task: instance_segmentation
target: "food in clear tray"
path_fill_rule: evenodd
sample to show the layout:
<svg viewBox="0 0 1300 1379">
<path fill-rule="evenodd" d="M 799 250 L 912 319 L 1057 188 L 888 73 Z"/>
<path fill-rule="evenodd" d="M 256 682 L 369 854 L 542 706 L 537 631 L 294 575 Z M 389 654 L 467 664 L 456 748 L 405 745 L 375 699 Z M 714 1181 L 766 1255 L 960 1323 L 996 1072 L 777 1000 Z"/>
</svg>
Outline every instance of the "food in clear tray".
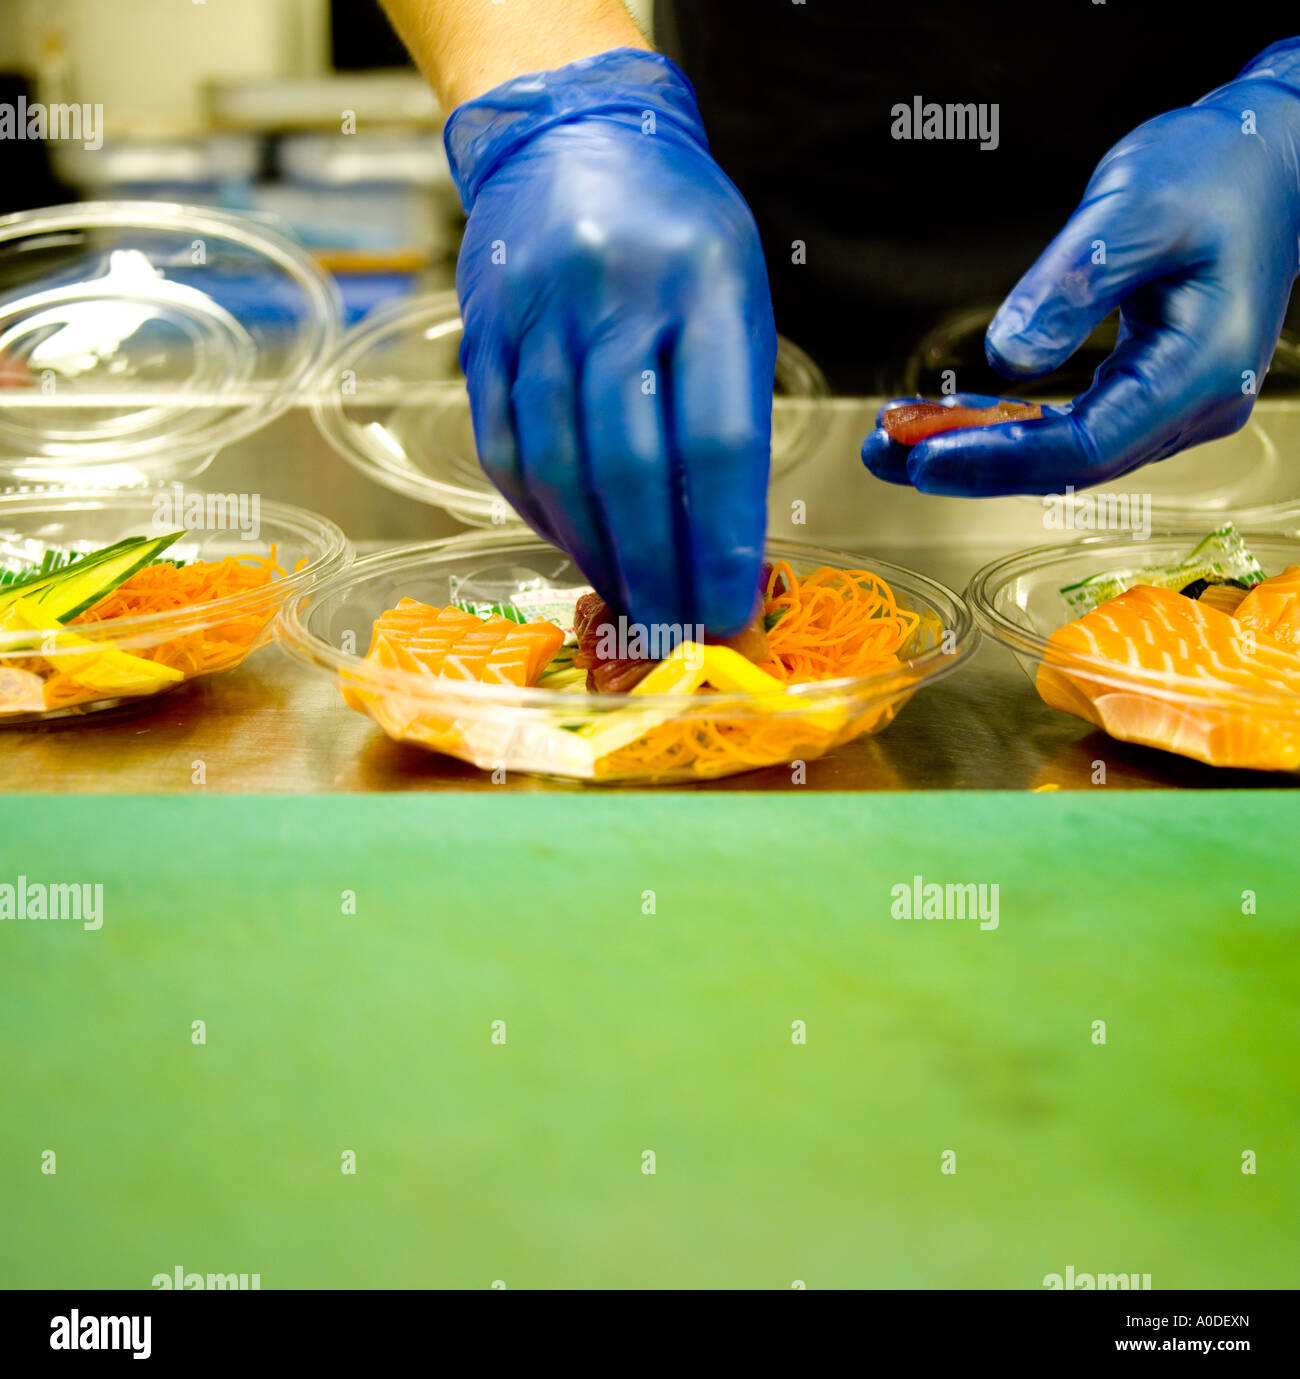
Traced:
<svg viewBox="0 0 1300 1379">
<path fill-rule="evenodd" d="M 162 558 L 162 553 L 186 533 L 177 530 L 160 537 L 132 537 L 87 554 L 50 549 L 37 561 L 0 573 L 0 716 L 47 712 L 105 700 L 152 695 L 183 680 L 239 665 L 263 636 L 277 605 L 270 587 L 287 572 L 277 563 L 274 546 L 268 556 L 247 553 L 218 560 L 185 562 Z M 227 618 L 198 617 L 194 625 L 152 634 L 122 620 L 185 612 L 223 600 L 234 600 Z"/>
<path fill-rule="evenodd" d="M 890 721 L 913 688 L 904 657 L 939 640 L 938 620 L 901 606 L 886 582 L 868 571 L 822 567 L 800 577 L 786 561 L 766 568 L 756 618 L 741 636 L 713 644 L 680 637 L 660 655 L 627 655 L 612 610 L 590 590 L 577 594 L 558 623 L 542 619 L 519 624 L 515 604 L 497 603 L 472 613 L 473 601 L 442 609 L 405 598 L 375 620 L 366 662 L 382 671 L 402 671 L 427 681 L 425 691 L 360 674 L 344 675 L 343 692 L 350 706 L 373 717 L 388 733 L 490 766 L 494 752 L 539 763 L 536 767 L 585 778 L 705 778 L 822 752 Z M 880 696 L 869 711 L 856 713 L 835 695 L 791 690 L 834 680 L 885 675 L 898 671 L 896 691 Z M 521 696 L 501 706 L 495 699 L 477 716 L 451 693 L 444 706 L 436 702 L 436 682 L 460 679 L 518 687 Z M 539 686 L 572 694 L 574 715 L 535 721 L 528 714 L 527 690 Z M 625 697 L 628 706 L 595 717 L 583 706 L 588 692 Z M 711 708 L 718 696 L 744 696 L 744 711 Z M 513 668 L 508 676 L 499 669 L 503 656 Z M 665 695 L 680 701 L 665 708 Z"/>
<path fill-rule="evenodd" d="M 1277 770 L 1300 770 L 1300 565 L 1266 579 L 1236 533 L 1225 527 L 1198 545 L 1187 560 L 1163 569 L 1163 584 L 1140 582 L 1124 588 L 1052 634 L 1035 682 L 1045 702 L 1094 724 L 1116 738 L 1161 748 L 1214 765 Z M 1190 567 L 1208 558 L 1219 566 L 1215 577 L 1182 582 Z M 1222 578 L 1222 552 L 1230 546 L 1234 573 Z"/>
</svg>

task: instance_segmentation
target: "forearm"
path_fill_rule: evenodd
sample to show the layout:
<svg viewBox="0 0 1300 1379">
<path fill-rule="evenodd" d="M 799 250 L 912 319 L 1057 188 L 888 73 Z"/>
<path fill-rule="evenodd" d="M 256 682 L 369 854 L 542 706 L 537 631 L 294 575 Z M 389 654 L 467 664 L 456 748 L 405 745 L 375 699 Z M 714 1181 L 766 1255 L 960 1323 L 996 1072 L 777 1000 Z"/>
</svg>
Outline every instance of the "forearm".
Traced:
<svg viewBox="0 0 1300 1379">
<path fill-rule="evenodd" d="M 447 111 L 522 73 L 548 69 L 619 47 L 650 48 L 619 0 L 415 0 L 381 0 L 394 26 L 420 68 L 435 87 Z"/>
</svg>

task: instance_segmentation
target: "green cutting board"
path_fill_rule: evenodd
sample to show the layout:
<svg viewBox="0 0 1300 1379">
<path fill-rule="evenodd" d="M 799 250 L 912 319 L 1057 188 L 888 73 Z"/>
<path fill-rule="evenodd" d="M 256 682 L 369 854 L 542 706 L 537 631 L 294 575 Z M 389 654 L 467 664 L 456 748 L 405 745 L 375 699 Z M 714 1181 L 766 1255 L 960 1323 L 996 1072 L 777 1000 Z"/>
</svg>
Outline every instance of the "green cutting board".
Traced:
<svg viewBox="0 0 1300 1379">
<path fill-rule="evenodd" d="M 261 1287 L 1040 1287 L 1050 1273 L 1149 1273 L 1153 1288 L 1295 1286 L 1300 1212 L 1300 886 L 1295 845 L 1300 806 L 1289 793 L 1106 794 L 1089 795 L 507 794 L 301 798 L 0 798 L 0 882 L 102 884 L 102 927 L 56 918 L 0 920 L 0 1151 L 3 1286 L 142 1287 L 172 1271 L 259 1274 Z M 894 918 L 915 878 L 998 885 L 998 920 Z"/>
</svg>

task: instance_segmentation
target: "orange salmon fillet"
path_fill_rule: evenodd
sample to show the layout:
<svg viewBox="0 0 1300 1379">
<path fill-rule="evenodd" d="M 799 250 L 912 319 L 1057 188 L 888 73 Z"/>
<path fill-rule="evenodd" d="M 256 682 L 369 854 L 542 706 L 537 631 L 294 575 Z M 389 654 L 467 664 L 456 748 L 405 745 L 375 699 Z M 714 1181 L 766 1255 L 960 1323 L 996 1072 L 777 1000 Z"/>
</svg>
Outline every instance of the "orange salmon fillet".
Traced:
<svg viewBox="0 0 1300 1379">
<path fill-rule="evenodd" d="M 1118 739 L 1158 747 L 1214 765 L 1279 770 L 1300 770 L 1300 655 L 1265 633 L 1244 627 L 1238 619 L 1170 590 L 1139 585 L 1052 634 L 1035 685 L 1046 703 L 1092 723 Z M 1294 697 L 1290 703 L 1261 705 L 1251 697 L 1262 690 Z M 1180 677 L 1180 683 L 1167 688 L 1142 677 L 1145 672 Z M 1108 663 L 1108 668 L 1090 672 L 1074 663 L 1079 655 Z M 1125 670 L 1134 672 L 1125 684 Z"/>
<path fill-rule="evenodd" d="M 450 646 L 456 634 L 468 630 L 480 620 L 456 608 L 437 609 L 408 598 L 403 598 L 396 607 L 383 613 L 373 624 L 371 647 L 372 652 L 380 636 L 404 642 L 427 637 L 436 645 L 446 643 L 444 648 Z"/>
<path fill-rule="evenodd" d="M 522 625 L 498 615 L 485 620 L 456 608 L 437 608 L 406 597 L 374 621 L 371 644 L 366 658 L 385 666 L 449 679 L 470 680 L 523 687 L 534 685 L 565 639 L 564 630 L 545 620 Z"/>
<path fill-rule="evenodd" d="M 1300 565 L 1291 565 L 1279 574 L 1261 582 L 1244 597 L 1233 615 L 1241 625 L 1295 651 L 1300 651 Z"/>
</svg>

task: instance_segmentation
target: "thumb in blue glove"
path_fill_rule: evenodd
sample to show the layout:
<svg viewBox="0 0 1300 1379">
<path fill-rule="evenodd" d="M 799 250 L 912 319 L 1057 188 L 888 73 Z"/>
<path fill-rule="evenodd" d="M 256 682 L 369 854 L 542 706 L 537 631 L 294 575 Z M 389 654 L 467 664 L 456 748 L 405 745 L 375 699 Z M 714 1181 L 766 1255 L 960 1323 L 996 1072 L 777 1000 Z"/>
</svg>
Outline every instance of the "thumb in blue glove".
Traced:
<svg viewBox="0 0 1300 1379">
<path fill-rule="evenodd" d="M 1073 406 L 1035 422 L 934 436 L 913 448 L 906 461 L 909 481 L 926 492 L 977 496 L 1045 492 L 1102 482 L 1185 448 L 1232 433 L 1246 422 L 1274 350 L 1300 260 L 1300 43 L 1299 38 L 1270 48 L 1234 81 L 1192 105 L 1149 120 L 1113 148 L 1099 164 L 1073 217 L 1005 301 L 988 330 L 986 348 L 991 366 L 1010 378 L 1038 378 L 1062 364 L 1117 305 L 1121 313 L 1117 346 Z"/>
</svg>

